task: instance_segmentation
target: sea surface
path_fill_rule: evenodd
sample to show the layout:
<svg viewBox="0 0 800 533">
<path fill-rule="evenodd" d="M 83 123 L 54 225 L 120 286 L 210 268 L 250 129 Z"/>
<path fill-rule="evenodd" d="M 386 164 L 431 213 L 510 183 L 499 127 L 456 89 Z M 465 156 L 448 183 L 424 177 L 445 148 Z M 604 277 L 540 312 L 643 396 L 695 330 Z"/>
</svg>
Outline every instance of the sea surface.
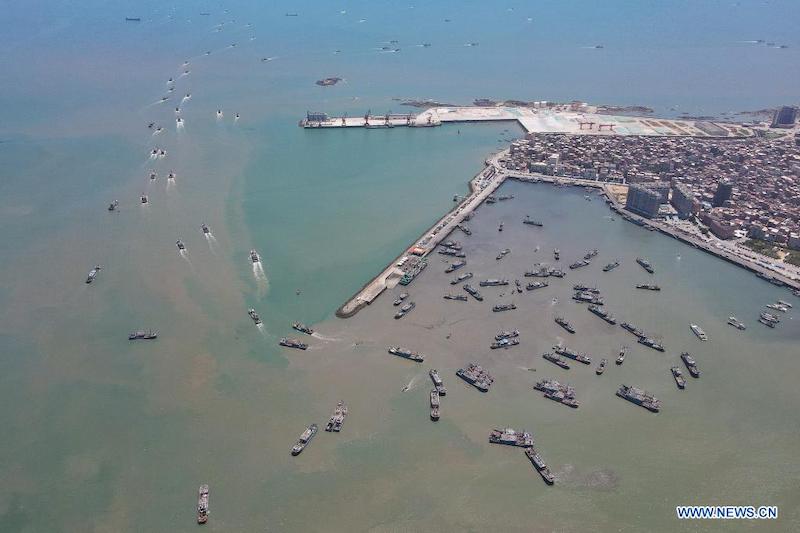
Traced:
<svg viewBox="0 0 800 533">
<path fill-rule="evenodd" d="M 479 209 L 463 242 L 474 278 L 516 277 L 560 248 L 565 265 L 595 247 L 601 252 L 592 264 L 543 290 L 512 296 L 507 288 L 485 288 L 483 304 L 442 300 L 452 288 L 439 255 L 408 289 L 417 307 L 403 320 L 393 320 L 395 288 L 350 320 L 335 319 L 334 310 L 448 210 L 487 156 L 523 134 L 514 123 L 455 125 L 426 129 L 306 131 L 296 126 L 307 111 L 361 114 L 417 111 L 399 103 L 407 97 L 466 104 L 479 97 L 645 105 L 664 115 L 733 113 L 795 103 L 800 79 L 795 2 L 428 2 L 82 1 L 4 3 L 0 26 L 0 510 L 0 531 L 193 531 L 197 485 L 210 484 L 212 531 L 481 531 L 496 527 L 511 531 L 788 531 L 800 528 L 798 389 L 800 327 L 795 309 L 772 331 L 755 322 L 763 304 L 793 297 L 744 271 L 663 236 L 613 218 L 598 196 L 579 190 L 509 182 L 499 192 L 516 198 Z M 568 299 L 574 282 L 599 285 L 612 312 L 663 339 L 667 353 L 649 351 Z M 679 523 L 673 507 L 685 504 L 779 505 L 780 520 L 767 523 Z M 546 488 L 521 451 L 488 444 L 489 430 L 507 426 L 529 429 L 559 481 Z M 539 357 L 557 341 L 611 360 L 623 343 L 631 347 L 627 362 L 597 377 L 591 366 L 562 371 Z M 351 408 L 341 435 L 319 434 L 298 458 L 288 454 L 297 437 L 309 423 L 324 424 L 340 398 Z M 530 387 L 544 375 L 574 384 L 582 407 L 575 411 L 544 399 Z M 488 367 L 497 380 L 485 395 L 457 380 L 454 370 L 474 360 Z M 668 371 L 685 349 L 696 355 L 704 375 L 678 392 Z M 613 396 L 621 382 L 644 387 L 663 401 L 657 416 Z M 429 368 L 438 367 L 448 387 L 439 423 L 428 420 Z M 276 346 L 297 319 L 317 330 L 304 353 Z M 519 328 L 522 345 L 499 353 L 487 348 L 494 333 Z M 660 294 L 632 288 L 651 279 L 634 261 L 640 254 L 653 262 Z M 405 344 L 427 355 L 422 365 L 389 356 L 387 346 Z M 138 328 L 158 330 L 158 340 L 130 343 L 126 334 Z M 568 317 L 578 331 L 571 336 L 552 322 L 557 313 Z M 700 323 L 711 339 L 704 344 L 691 335 L 688 322 Z M 499 301 L 514 301 L 518 310 L 493 314 L 489 307 Z M 732 314 L 749 325 L 742 333 L 724 324 Z M 526 213 L 545 222 L 544 229 L 520 224 Z M 344 80 L 324 89 L 313 82 L 332 75 Z M 103 266 L 94 284 L 83 283 L 93 265 Z M 252 306 L 264 320 L 258 329 L 246 314 Z M 600 267 L 618 257 L 623 265 L 607 274 Z M 257 249 L 263 267 L 254 267 L 247 254 Z M 153 148 L 166 149 L 166 157 L 150 159 Z M 494 258 L 502 247 L 513 251 L 499 262 Z M 118 213 L 105 209 L 116 198 Z"/>
</svg>

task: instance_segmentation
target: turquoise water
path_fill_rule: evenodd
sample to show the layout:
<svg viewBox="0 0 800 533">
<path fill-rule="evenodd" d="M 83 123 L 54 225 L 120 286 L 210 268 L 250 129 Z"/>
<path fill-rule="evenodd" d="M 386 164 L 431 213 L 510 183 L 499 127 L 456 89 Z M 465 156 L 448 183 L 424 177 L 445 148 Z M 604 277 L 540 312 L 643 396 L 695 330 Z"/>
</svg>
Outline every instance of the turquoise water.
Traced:
<svg viewBox="0 0 800 533">
<path fill-rule="evenodd" d="M 211 529 L 225 531 L 484 529 L 497 524 L 511 530 L 674 530 L 671 506 L 681 490 L 691 504 L 712 493 L 714 503 L 780 504 L 788 525 L 796 524 L 794 389 L 796 322 L 788 319 L 775 332 L 757 328 L 750 305 L 785 295 L 742 271 L 622 222 L 603 226 L 604 207 L 555 190 L 519 189 L 509 220 L 532 206 L 561 223 L 540 246 L 577 252 L 593 245 L 628 258 L 644 247 L 670 287 L 650 310 L 637 300 L 618 300 L 674 344 L 685 342 L 688 309 L 701 316 L 712 339 L 702 361 L 710 376 L 687 392 L 703 394 L 701 416 L 677 400 L 662 366 L 629 369 L 670 406 L 659 418 L 620 407 L 609 391 L 578 378 L 586 408 L 576 414 L 531 395 L 528 374 L 515 374 L 553 341 L 545 294 L 530 298 L 530 328 L 536 338 L 509 368 L 492 361 L 507 387 L 486 398 L 455 386 L 453 368 L 483 354 L 486 335 L 500 323 L 482 322 L 468 309 L 459 312 L 474 331 L 459 331 L 438 299 L 443 274 L 432 266 L 413 289 L 421 293 L 414 319 L 396 325 L 386 298 L 348 322 L 333 319 L 334 309 L 437 219 L 490 153 L 522 133 L 512 124 L 454 126 L 415 130 L 306 132 L 295 125 L 308 109 L 352 114 L 407 111 L 395 98 L 418 97 L 458 103 L 486 97 L 649 105 L 667 114 L 736 111 L 793 102 L 798 84 L 795 3 L 664 2 L 646 6 L 637 2 L 508 4 L 351 2 L 338 6 L 320 2 L 167 4 L 150 0 L 118 3 L 50 1 L 7 5 L 0 26 L 0 324 L 0 529 L 11 531 L 183 531 L 193 527 L 196 486 L 211 484 Z M 489 448 L 484 439 L 490 425 L 529 424 L 564 483 L 549 493 L 515 453 Z M 426 419 L 426 371 L 384 357 L 385 344 L 418 338 L 453 388 L 442 420 L 434 429 Z M 308 422 L 322 423 L 342 397 L 352 410 L 341 436 L 321 435 L 295 460 L 287 452 Z M 285 353 L 275 345 L 294 319 L 313 324 L 320 334 L 307 352 Z M 130 344 L 124 336 L 132 329 L 151 327 L 161 332 L 155 344 Z M 734 312 L 752 326 L 741 340 L 717 322 Z M 521 272 L 533 258 L 514 245 L 514 256 L 502 264 Z M 254 273 L 247 254 L 254 247 L 263 257 L 264 275 Z M 739 42 L 759 38 L 791 46 L 785 51 Z M 472 252 L 494 264 L 495 246 L 486 242 Z M 312 82 L 327 75 L 346 78 L 336 87 L 320 88 Z M 264 317 L 264 330 L 254 328 L 245 311 L 252 306 Z M 621 339 L 598 329 L 605 350 L 613 349 Z M 669 469 L 692 452 L 700 454 L 691 468 Z M 82 282 L 95 263 L 104 267 L 93 285 Z M 180 104 L 186 128 L 177 132 L 173 108 Z M 154 145 L 168 150 L 164 160 L 147 159 Z M 390 40 L 399 40 L 400 53 L 379 53 Z M 199 224 L 208 223 L 215 240 L 205 240 Z M 105 211 L 112 199 L 120 200 L 119 214 Z M 441 339 L 455 327 L 454 348 Z M 184 257 L 174 247 L 178 238 L 187 245 Z M 648 452 L 661 456 L 648 471 Z M 124 23 L 124 16 L 141 16 L 142 23 Z"/>
</svg>

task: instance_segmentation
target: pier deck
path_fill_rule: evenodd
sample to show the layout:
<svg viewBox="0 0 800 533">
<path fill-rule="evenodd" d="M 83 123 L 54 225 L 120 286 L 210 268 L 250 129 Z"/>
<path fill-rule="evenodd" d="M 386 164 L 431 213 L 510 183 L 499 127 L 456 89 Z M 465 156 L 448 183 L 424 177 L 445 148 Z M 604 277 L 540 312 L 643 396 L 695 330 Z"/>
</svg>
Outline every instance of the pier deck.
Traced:
<svg viewBox="0 0 800 533">
<path fill-rule="evenodd" d="M 485 168 L 470 181 L 470 194 L 466 197 L 420 237 L 412 246 L 397 258 L 336 311 L 336 315 L 342 318 L 348 318 L 370 303 L 386 289 L 396 287 L 404 273 L 399 264 L 402 258 L 409 255 L 412 249 L 418 252 L 414 255 L 428 256 L 457 226 L 505 181 L 507 174 L 498 171 L 496 166 L 498 159 L 507 154 L 506 150 L 487 159 Z"/>
<path fill-rule="evenodd" d="M 718 122 L 597 114 L 590 105 L 584 110 L 574 109 L 570 106 L 561 106 L 553 108 L 460 106 L 456 107 L 434 107 L 425 110 L 415 116 L 411 114 L 375 115 L 352 117 L 329 117 L 324 114 L 310 114 L 299 123 L 306 129 L 363 127 L 375 129 L 399 127 L 427 127 L 450 123 L 509 121 L 516 122 L 528 133 L 542 133 L 584 135 L 611 135 L 666 136 L 674 137 L 683 136 L 723 138 L 739 138 L 753 136 L 753 131 L 737 124 Z"/>
</svg>

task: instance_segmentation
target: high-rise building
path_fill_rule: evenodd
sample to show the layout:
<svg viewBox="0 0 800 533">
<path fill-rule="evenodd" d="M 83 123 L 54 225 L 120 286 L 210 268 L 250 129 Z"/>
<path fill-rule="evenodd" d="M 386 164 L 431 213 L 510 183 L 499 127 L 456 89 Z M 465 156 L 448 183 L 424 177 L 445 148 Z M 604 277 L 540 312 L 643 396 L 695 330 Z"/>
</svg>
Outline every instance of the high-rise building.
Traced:
<svg viewBox="0 0 800 533">
<path fill-rule="evenodd" d="M 661 194 L 644 186 L 638 185 L 630 185 L 628 189 L 626 204 L 626 209 L 648 218 L 653 218 L 657 216 L 661 202 Z"/>
<path fill-rule="evenodd" d="M 672 194 L 671 203 L 678 213 L 680 217 L 685 218 L 697 211 L 698 203 L 690 189 L 686 185 L 678 183 L 672 188 Z"/>
<path fill-rule="evenodd" d="M 782 106 L 775 111 L 772 122 L 770 127 L 775 128 L 792 128 L 797 120 L 798 108 L 791 106 Z"/>
<path fill-rule="evenodd" d="M 719 207 L 723 205 L 725 201 L 729 200 L 731 197 L 733 188 L 733 184 L 729 181 L 725 180 L 721 180 L 718 184 L 717 188 L 712 200 L 712 207 Z"/>
</svg>

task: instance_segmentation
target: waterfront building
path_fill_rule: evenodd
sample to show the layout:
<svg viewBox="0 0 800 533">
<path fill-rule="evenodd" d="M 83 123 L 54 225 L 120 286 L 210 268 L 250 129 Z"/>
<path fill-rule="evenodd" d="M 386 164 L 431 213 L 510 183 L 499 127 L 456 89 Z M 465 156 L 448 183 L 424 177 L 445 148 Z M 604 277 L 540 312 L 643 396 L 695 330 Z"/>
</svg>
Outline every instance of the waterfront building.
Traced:
<svg viewBox="0 0 800 533">
<path fill-rule="evenodd" d="M 696 213 L 699 208 L 699 205 L 689 187 L 684 184 L 677 183 L 672 190 L 671 203 L 676 210 L 681 218 L 688 218 L 691 214 Z"/>
<path fill-rule="evenodd" d="M 319 112 L 307 112 L 307 122 L 326 122 L 330 120 L 330 119 L 327 113 Z"/>
<path fill-rule="evenodd" d="M 630 185 L 628 189 L 626 204 L 626 209 L 648 218 L 653 218 L 657 216 L 661 202 L 661 194 L 647 187 L 640 185 Z"/>
<path fill-rule="evenodd" d="M 716 191 L 711 202 L 713 207 L 719 207 L 723 205 L 726 201 L 730 200 L 732 195 L 733 185 L 730 181 L 726 180 L 721 180 L 718 184 Z"/>
<path fill-rule="evenodd" d="M 660 203 L 665 204 L 669 202 L 670 186 L 669 182 L 663 181 L 659 181 L 655 182 L 649 183 L 644 184 L 647 188 L 656 192 L 660 194 Z"/>
<path fill-rule="evenodd" d="M 797 119 L 798 108 L 793 106 L 782 106 L 775 111 L 772 122 L 770 127 L 775 128 L 784 128 L 788 129 L 793 127 Z"/>
</svg>

